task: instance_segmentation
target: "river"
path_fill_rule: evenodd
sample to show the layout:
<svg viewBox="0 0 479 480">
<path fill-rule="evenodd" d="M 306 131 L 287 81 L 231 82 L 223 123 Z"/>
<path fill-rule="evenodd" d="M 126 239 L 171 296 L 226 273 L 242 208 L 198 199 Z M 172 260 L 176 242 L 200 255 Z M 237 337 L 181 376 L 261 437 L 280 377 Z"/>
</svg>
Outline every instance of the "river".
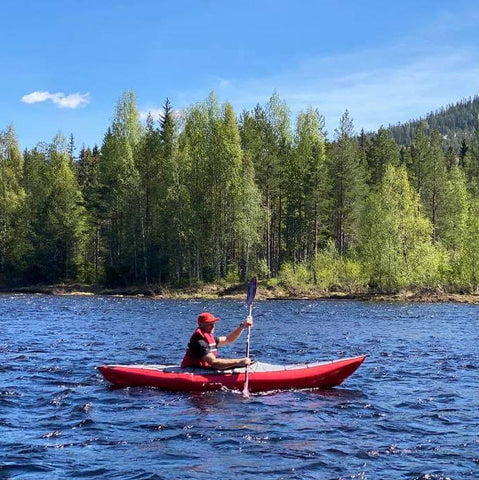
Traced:
<svg viewBox="0 0 479 480">
<path fill-rule="evenodd" d="M 104 363 L 179 363 L 199 312 L 206 309 L 221 317 L 216 334 L 228 334 L 247 314 L 243 303 L 236 301 L 184 301 L 123 298 L 26 295 L 4 295 L 0 297 L 0 479 L 239 479 L 298 479 L 343 480 L 350 479 L 459 480 L 479 478 L 479 308 L 473 305 L 443 304 L 372 303 L 351 301 L 258 301 L 254 307 L 255 326 L 251 336 L 251 357 L 270 363 L 303 363 L 369 354 L 363 365 L 339 387 L 324 391 L 292 391 L 252 395 L 248 400 L 235 391 L 200 394 L 169 393 L 147 388 L 113 389 L 94 368 Z M 245 335 L 235 344 L 220 351 L 225 356 L 244 356 Z"/>
</svg>

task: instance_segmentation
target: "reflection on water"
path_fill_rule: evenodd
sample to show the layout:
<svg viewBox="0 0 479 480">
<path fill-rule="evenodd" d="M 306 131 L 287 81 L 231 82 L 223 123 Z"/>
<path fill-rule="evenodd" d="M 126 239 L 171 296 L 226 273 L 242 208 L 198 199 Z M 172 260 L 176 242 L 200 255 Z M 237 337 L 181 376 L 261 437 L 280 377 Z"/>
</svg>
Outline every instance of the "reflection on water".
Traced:
<svg viewBox="0 0 479 480">
<path fill-rule="evenodd" d="M 241 302 L 223 301 L 154 301 L 146 299 L 88 298 L 30 296 L 0 296 L 1 337 L 0 394 L 0 478 L 44 479 L 49 478 L 153 479 L 178 478 L 205 479 L 216 475 L 234 479 L 422 479 L 437 480 L 474 478 L 478 469 L 477 348 L 479 337 L 476 306 L 460 305 L 374 304 L 348 301 L 326 302 L 297 301 L 259 302 L 255 305 L 255 325 L 251 339 L 252 357 L 265 362 L 290 364 L 318 361 L 367 353 L 365 364 L 339 388 L 323 391 L 291 391 L 256 394 L 245 400 L 239 392 L 174 393 L 145 388 L 118 389 L 107 384 L 94 367 L 106 363 L 143 363 L 166 364 L 180 362 L 198 312 L 207 308 L 223 318 L 217 334 L 229 333 L 246 313 Z M 224 351 L 226 356 L 244 356 L 244 338 Z"/>
</svg>

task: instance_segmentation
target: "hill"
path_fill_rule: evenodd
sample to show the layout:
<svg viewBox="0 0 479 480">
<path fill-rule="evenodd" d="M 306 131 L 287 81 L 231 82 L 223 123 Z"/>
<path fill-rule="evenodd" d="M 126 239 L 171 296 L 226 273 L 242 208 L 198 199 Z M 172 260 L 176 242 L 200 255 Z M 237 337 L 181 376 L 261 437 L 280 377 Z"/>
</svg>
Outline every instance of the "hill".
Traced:
<svg viewBox="0 0 479 480">
<path fill-rule="evenodd" d="M 412 120 L 403 124 L 391 125 L 387 128 L 391 135 L 399 145 L 410 145 L 413 141 L 417 127 L 423 122 L 426 127 L 426 133 L 430 134 L 433 130 L 437 130 L 442 133 L 444 138 L 446 147 L 451 147 L 458 153 L 463 139 L 469 140 L 479 128 L 479 94 L 471 98 L 462 100 L 456 103 L 440 109 L 416 120 Z"/>
</svg>

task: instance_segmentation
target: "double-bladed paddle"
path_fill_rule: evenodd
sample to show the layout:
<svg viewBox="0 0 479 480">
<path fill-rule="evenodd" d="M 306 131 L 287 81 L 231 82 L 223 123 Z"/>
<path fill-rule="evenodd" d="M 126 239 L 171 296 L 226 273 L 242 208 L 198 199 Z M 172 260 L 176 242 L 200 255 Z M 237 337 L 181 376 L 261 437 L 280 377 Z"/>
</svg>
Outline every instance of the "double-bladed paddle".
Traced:
<svg viewBox="0 0 479 480">
<path fill-rule="evenodd" d="M 248 284 L 246 305 L 247 304 L 249 308 L 249 316 L 252 317 L 252 308 L 254 299 L 256 294 L 257 286 L 257 280 L 255 276 Z M 243 397 L 249 397 L 249 388 L 248 390 L 249 374 L 248 365 L 246 365 L 245 370 L 245 380 L 243 392 Z M 246 358 L 249 358 L 250 346 L 250 342 L 251 326 L 248 326 L 247 338 L 246 349 Z"/>
</svg>

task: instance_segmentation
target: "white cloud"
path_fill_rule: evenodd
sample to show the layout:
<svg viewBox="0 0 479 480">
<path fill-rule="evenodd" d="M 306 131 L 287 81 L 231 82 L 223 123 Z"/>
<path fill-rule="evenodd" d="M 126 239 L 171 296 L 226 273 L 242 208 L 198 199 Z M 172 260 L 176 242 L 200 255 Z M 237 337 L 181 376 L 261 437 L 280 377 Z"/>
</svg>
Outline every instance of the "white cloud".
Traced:
<svg viewBox="0 0 479 480">
<path fill-rule="evenodd" d="M 156 121 L 164 114 L 164 110 L 162 107 L 158 108 L 153 108 L 147 109 L 139 111 L 140 119 L 141 120 L 145 122 L 149 114 L 150 115 L 151 115 L 154 121 Z"/>
<path fill-rule="evenodd" d="M 31 93 L 23 96 L 21 100 L 24 103 L 31 104 L 44 102 L 50 100 L 61 108 L 66 108 L 75 109 L 87 105 L 90 101 L 90 94 L 88 93 L 83 94 L 77 93 L 67 95 L 62 92 L 52 93 L 45 91 L 35 91 Z"/>
</svg>

